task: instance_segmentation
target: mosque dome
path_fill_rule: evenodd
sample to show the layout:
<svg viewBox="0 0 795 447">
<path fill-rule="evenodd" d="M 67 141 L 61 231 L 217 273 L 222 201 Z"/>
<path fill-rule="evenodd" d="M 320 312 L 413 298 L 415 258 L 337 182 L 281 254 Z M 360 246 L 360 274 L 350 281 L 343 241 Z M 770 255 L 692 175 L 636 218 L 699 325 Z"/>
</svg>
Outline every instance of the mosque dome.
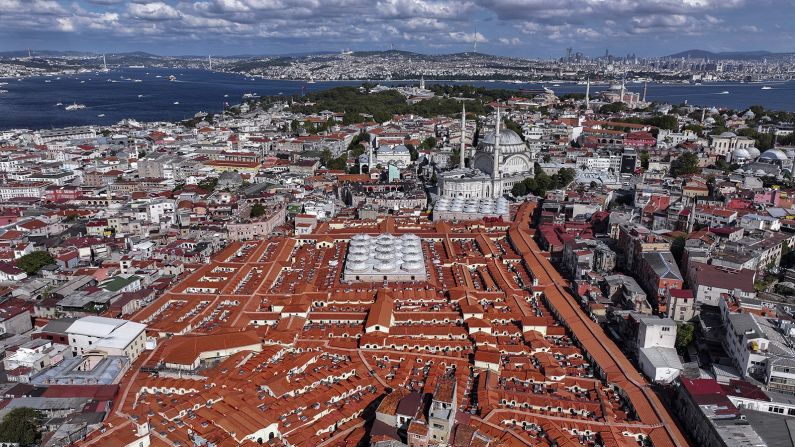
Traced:
<svg viewBox="0 0 795 447">
<path fill-rule="evenodd" d="M 504 128 L 500 128 L 500 146 L 520 145 L 524 145 L 525 143 L 517 133 L 510 129 Z M 495 143 L 495 138 L 496 132 L 492 131 L 492 132 L 487 133 L 481 141 L 479 145 L 481 144 L 493 146 Z"/>
<path fill-rule="evenodd" d="M 747 149 L 747 150 L 752 158 L 756 158 L 760 156 L 760 150 L 755 147 L 751 147 Z"/>
<path fill-rule="evenodd" d="M 732 161 L 745 160 L 752 158 L 750 152 L 747 150 L 743 148 L 736 148 L 732 153 L 732 158 L 731 156 Z"/>
<path fill-rule="evenodd" d="M 787 160 L 787 155 L 782 151 L 778 149 L 769 149 L 764 152 L 760 155 L 760 160 L 779 161 L 783 161 Z"/>
</svg>

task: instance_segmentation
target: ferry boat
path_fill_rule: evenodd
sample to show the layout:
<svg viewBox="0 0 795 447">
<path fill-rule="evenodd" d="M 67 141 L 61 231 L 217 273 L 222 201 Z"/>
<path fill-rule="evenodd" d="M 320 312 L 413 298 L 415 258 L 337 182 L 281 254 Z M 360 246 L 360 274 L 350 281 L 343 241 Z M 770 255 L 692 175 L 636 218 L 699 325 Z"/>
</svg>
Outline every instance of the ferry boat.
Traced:
<svg viewBox="0 0 795 447">
<path fill-rule="evenodd" d="M 74 104 L 68 105 L 65 108 L 65 110 L 70 111 L 85 109 L 86 107 L 85 105 L 76 103 L 72 103 Z"/>
<path fill-rule="evenodd" d="M 175 81 L 177 80 L 176 76 L 172 75 L 171 75 L 168 77 L 169 81 Z"/>
<path fill-rule="evenodd" d="M 723 95 L 727 95 L 731 93 L 728 91 L 723 91 L 716 94 Z"/>
<path fill-rule="evenodd" d="M 764 86 L 760 88 L 762 89 L 760 90 L 769 90 L 773 88 L 769 86 Z"/>
<path fill-rule="evenodd" d="M 176 101 L 172 104 L 177 105 L 181 104 L 178 102 L 180 101 Z"/>
</svg>

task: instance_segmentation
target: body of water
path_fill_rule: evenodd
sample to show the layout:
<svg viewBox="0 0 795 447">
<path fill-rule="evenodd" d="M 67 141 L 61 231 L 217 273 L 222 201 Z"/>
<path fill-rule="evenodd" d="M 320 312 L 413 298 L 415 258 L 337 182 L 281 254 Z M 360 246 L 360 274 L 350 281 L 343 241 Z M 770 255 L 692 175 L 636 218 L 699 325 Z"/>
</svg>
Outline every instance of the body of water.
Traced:
<svg viewBox="0 0 795 447">
<path fill-rule="evenodd" d="M 142 68 L 138 69 L 126 68 L 103 73 L 89 73 L 70 76 L 15 79 L 0 79 L 0 90 L 8 90 L 0 95 L 0 129 L 23 128 L 34 129 L 92 124 L 109 125 L 126 118 L 133 118 L 140 121 L 176 121 L 192 117 L 197 112 L 220 112 L 225 103 L 233 104 L 240 103 L 244 94 L 251 93 L 262 96 L 273 95 L 299 95 L 303 92 L 322 90 L 342 85 L 360 85 L 361 81 L 316 82 L 268 80 L 237 75 L 199 70 Z M 699 85 L 648 84 L 647 100 L 677 104 L 687 102 L 691 105 L 725 107 L 743 109 L 753 105 L 761 105 L 768 109 L 795 111 L 795 81 L 772 83 L 714 83 Z M 472 84 L 489 88 L 526 89 L 538 89 L 539 85 L 504 82 L 471 81 L 467 82 L 449 82 L 456 84 Z M 585 92 L 585 86 L 574 84 L 546 85 L 558 94 Z M 64 107 L 74 103 L 83 104 L 87 108 L 69 111 Z M 628 90 L 642 93 L 643 84 L 628 84 Z M 608 86 L 591 86 L 593 96 Z M 175 81 L 168 80 L 173 74 Z"/>
</svg>

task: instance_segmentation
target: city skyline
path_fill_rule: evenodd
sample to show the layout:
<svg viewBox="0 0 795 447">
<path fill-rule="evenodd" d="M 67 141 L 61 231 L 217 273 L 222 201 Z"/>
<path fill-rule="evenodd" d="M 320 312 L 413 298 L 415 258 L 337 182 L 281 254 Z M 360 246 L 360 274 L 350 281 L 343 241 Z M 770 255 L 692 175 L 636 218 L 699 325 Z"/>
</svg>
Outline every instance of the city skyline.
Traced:
<svg viewBox="0 0 795 447">
<path fill-rule="evenodd" d="M 216 55 L 308 53 L 348 49 L 365 51 L 395 49 L 435 55 L 476 50 L 488 54 L 537 58 L 563 57 L 568 47 L 587 56 L 635 54 L 654 58 L 697 48 L 714 52 L 760 50 L 791 52 L 795 46 L 795 34 L 785 25 L 795 19 L 795 10 L 789 1 L 767 0 L 763 2 L 695 0 L 622 1 L 608 4 L 599 0 L 547 3 L 538 1 L 496 0 L 455 2 L 447 0 L 381 0 L 373 3 L 356 0 L 302 1 L 213 0 L 200 2 L 162 1 L 83 0 L 72 2 L 49 0 L 1 0 L 0 5 L 0 51 L 35 49 L 106 52 L 145 51 L 162 55 L 212 54 Z"/>
</svg>

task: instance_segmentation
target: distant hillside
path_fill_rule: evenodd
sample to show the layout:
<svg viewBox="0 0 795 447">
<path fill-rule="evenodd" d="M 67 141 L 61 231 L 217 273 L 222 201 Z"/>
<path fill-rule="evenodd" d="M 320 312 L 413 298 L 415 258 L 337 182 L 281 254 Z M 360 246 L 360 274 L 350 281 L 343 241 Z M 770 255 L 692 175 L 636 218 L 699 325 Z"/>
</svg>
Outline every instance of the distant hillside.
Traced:
<svg viewBox="0 0 795 447">
<path fill-rule="evenodd" d="M 712 52 L 704 50 L 692 49 L 667 56 L 665 57 L 672 58 L 710 59 L 752 59 L 771 58 L 790 56 L 793 53 L 774 53 L 762 50 L 748 51 L 720 52 Z"/>
</svg>

